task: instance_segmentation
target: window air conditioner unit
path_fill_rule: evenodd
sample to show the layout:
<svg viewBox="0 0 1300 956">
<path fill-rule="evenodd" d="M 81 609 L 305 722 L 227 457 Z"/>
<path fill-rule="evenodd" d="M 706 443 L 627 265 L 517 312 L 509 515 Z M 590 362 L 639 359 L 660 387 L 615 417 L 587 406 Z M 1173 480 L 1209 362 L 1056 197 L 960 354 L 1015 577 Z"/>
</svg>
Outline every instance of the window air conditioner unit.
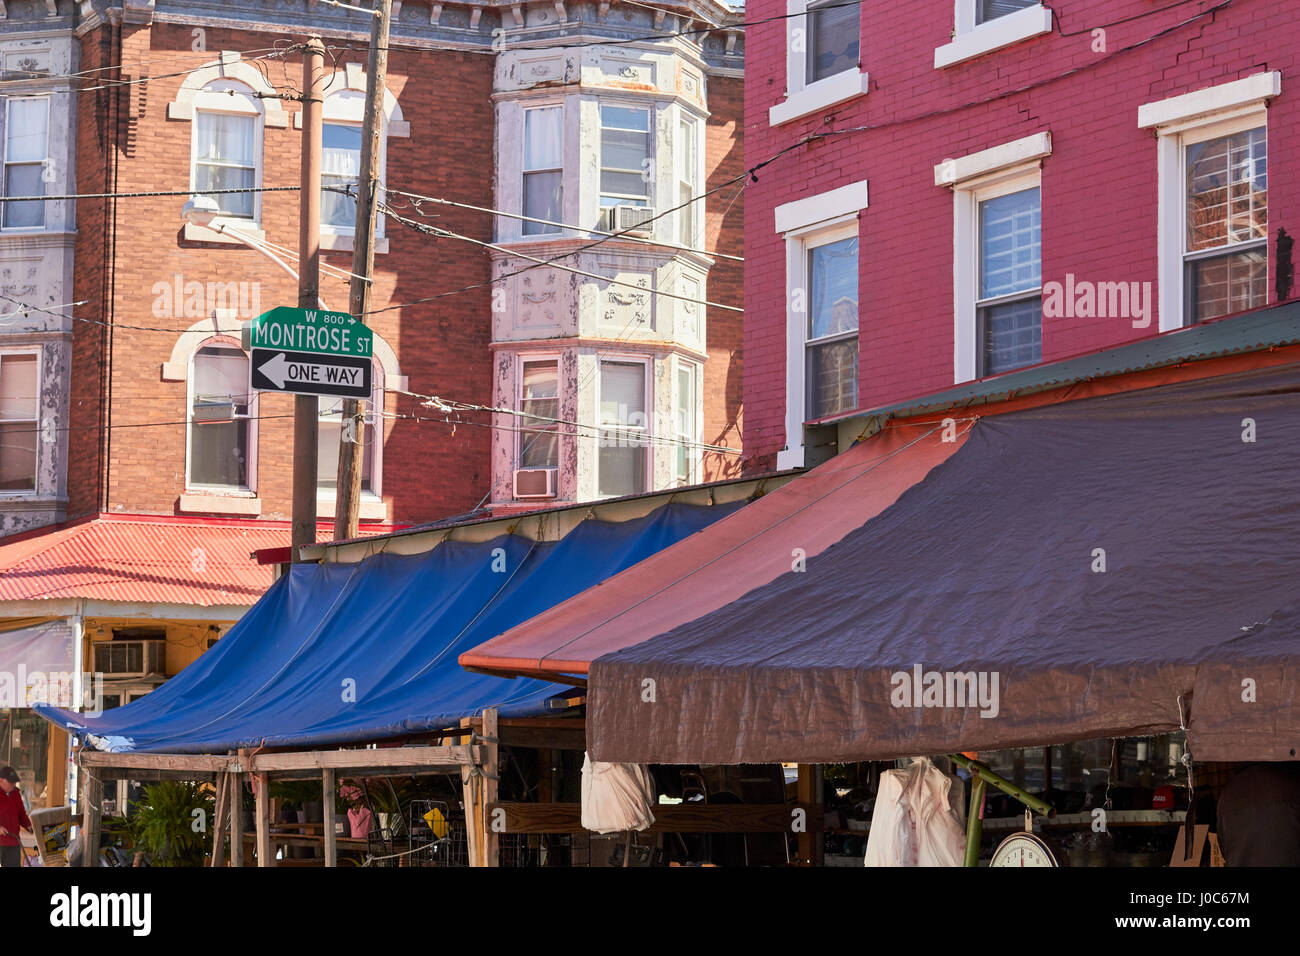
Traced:
<svg viewBox="0 0 1300 956">
<path fill-rule="evenodd" d="M 556 488 L 557 470 L 549 468 L 532 468 L 514 470 L 514 498 L 519 499 L 553 499 L 557 496 Z"/>
<path fill-rule="evenodd" d="M 626 232 L 647 236 L 651 234 L 654 225 L 651 221 L 656 215 L 654 207 L 623 204 L 607 207 L 603 211 L 602 232 Z"/>
<path fill-rule="evenodd" d="M 113 640 L 93 643 L 94 671 L 105 676 L 120 677 L 142 677 L 147 675 L 165 673 L 165 640 Z"/>
<path fill-rule="evenodd" d="M 229 423 L 239 419 L 248 417 L 248 402 L 238 401 L 232 396 L 195 396 L 192 419 L 194 424 L 208 424 Z"/>
</svg>

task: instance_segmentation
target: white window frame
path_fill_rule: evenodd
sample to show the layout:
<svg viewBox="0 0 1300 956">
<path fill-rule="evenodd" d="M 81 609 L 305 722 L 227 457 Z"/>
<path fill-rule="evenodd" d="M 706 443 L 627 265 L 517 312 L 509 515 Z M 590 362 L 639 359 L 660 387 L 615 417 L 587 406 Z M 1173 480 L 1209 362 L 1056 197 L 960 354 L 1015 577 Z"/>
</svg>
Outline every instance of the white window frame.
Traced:
<svg viewBox="0 0 1300 956">
<path fill-rule="evenodd" d="M 654 476 L 655 472 L 655 450 L 654 357 L 631 353 L 602 353 L 597 356 L 597 373 L 595 377 L 595 424 L 594 489 L 596 498 L 623 497 L 615 495 L 601 495 L 600 490 L 600 470 L 601 430 L 607 426 L 602 424 L 601 416 L 604 364 L 641 364 L 644 369 L 644 414 L 646 418 L 645 434 L 646 438 L 645 456 L 644 488 L 642 492 L 630 492 L 630 494 L 646 493 L 655 490 Z M 626 436 L 626 425 L 619 432 L 620 437 Z"/>
<path fill-rule="evenodd" d="M 41 402 L 42 387 L 44 375 L 43 362 L 43 351 L 38 347 L 33 348 L 12 348 L 0 349 L 0 375 L 3 375 L 3 361 L 6 356 L 15 355 L 34 355 L 36 359 L 36 385 L 35 431 L 33 435 L 36 449 L 36 460 L 32 487 L 28 489 L 0 489 L 0 499 L 28 497 L 39 494 L 41 483 L 41 448 L 44 443 L 41 439 L 41 430 L 43 420 Z M 22 423 L 28 419 L 12 419 L 3 421 Z"/>
<path fill-rule="evenodd" d="M 383 367 L 377 359 L 372 359 L 372 390 L 364 411 L 364 423 L 374 428 L 376 437 L 372 459 L 371 489 L 361 488 L 360 500 L 366 502 L 382 502 L 382 490 L 384 431 L 384 401 L 386 393 Z M 320 488 L 318 476 L 317 491 L 317 504 L 328 504 L 331 512 L 336 501 L 336 489 Z M 320 416 L 320 421 L 341 421 L 341 412 L 337 415 Z M 337 396 L 319 396 L 333 401 Z"/>
<path fill-rule="evenodd" d="M 786 0 L 786 52 L 786 100 L 769 108 L 769 126 L 777 126 L 842 103 L 867 93 L 869 88 L 869 74 L 859 64 L 857 68 L 846 70 L 812 83 L 807 82 L 807 18 L 808 0 Z M 862 55 L 860 14 L 859 19 L 859 60 Z"/>
<path fill-rule="evenodd" d="M 525 367 L 529 364 L 555 363 L 557 388 L 557 419 L 559 416 L 559 404 L 564 395 L 562 384 L 563 378 L 562 354 L 557 351 L 520 353 L 517 357 L 517 370 L 515 388 L 515 408 L 521 412 L 524 411 L 523 397 Z M 521 429 L 532 427 L 535 420 L 519 417 L 517 430 L 514 435 L 513 471 L 525 467 L 521 461 L 525 444 L 536 433 L 526 432 Z M 554 469 L 557 473 L 557 489 L 558 485 L 559 460 L 563 458 L 563 434 L 560 432 L 557 443 L 557 463 Z"/>
<path fill-rule="evenodd" d="M 19 100 L 40 100 L 45 104 L 46 120 L 45 124 L 46 140 L 43 152 L 44 158 L 42 164 L 42 184 L 50 161 L 51 124 L 53 117 L 51 98 L 48 94 L 39 96 L 12 96 L 4 97 L 4 109 L 3 124 L 0 124 L 0 134 L 3 138 L 0 142 L 0 194 L 4 194 L 7 172 L 9 165 L 34 165 L 29 162 L 10 162 L 8 155 L 8 136 L 11 125 L 10 108 L 12 103 Z M 4 226 L 5 215 L 0 214 L 0 231 L 7 233 L 27 233 L 43 231 L 47 228 L 49 223 L 48 202 L 41 202 L 42 213 L 41 224 L 34 226 Z M 41 194 L 45 194 L 44 185 Z"/>
<path fill-rule="evenodd" d="M 699 446 L 702 438 L 701 391 L 701 364 L 677 356 L 674 361 L 673 376 L 673 433 L 678 442 L 686 446 L 688 457 L 688 474 L 685 481 L 686 485 L 699 484 L 702 479 L 702 450 Z M 681 398 L 677 379 L 682 372 L 688 372 L 691 381 L 690 410 L 693 433 L 686 435 L 679 430 L 677 414 L 680 410 Z M 675 484 L 682 480 L 677 468 L 679 445 L 673 448 L 673 479 Z"/>
<path fill-rule="evenodd" d="M 222 215 L 215 218 L 211 226 L 223 226 L 237 231 L 248 231 L 258 236 L 261 229 L 262 196 L 261 191 L 265 167 L 264 140 L 266 117 L 252 91 L 241 81 L 221 79 L 209 82 L 194 98 L 190 143 L 191 147 L 189 171 L 191 195 L 198 195 L 196 171 L 198 159 L 198 112 L 254 117 L 255 136 L 254 147 L 255 169 L 253 200 L 253 217 L 249 219 Z"/>
<path fill-rule="evenodd" d="M 953 189 L 954 229 L 953 262 L 954 298 L 954 384 L 976 380 L 980 343 L 977 336 L 979 202 L 1034 187 L 1041 189 L 1041 161 L 1053 153 L 1050 131 L 1041 132 L 955 159 L 946 159 L 934 167 L 934 184 Z"/>
<path fill-rule="evenodd" d="M 564 159 L 565 133 L 565 105 L 563 101 L 546 101 L 522 107 L 519 112 L 519 214 L 526 215 L 526 192 L 525 185 L 527 174 L 541 172 L 545 173 L 556 172 L 560 173 L 560 187 L 559 206 L 561 210 L 559 222 L 564 222 L 563 214 L 565 199 L 566 176 Z M 526 162 L 528 141 L 527 137 L 528 113 L 548 109 L 557 110 L 559 114 L 560 144 L 560 166 L 552 168 L 529 169 Z M 520 238 L 526 240 L 564 235 L 565 229 L 519 220 Z M 534 225 L 540 231 L 532 232 L 527 230 Z"/>
<path fill-rule="evenodd" d="M 186 372 L 186 390 L 185 475 L 185 497 L 199 496 L 257 498 L 257 485 L 259 393 L 249 388 L 248 395 L 248 405 L 249 437 L 246 451 L 248 462 L 245 488 L 239 488 L 192 484 L 191 478 L 192 431 L 195 426 L 193 419 L 194 389 L 194 362 L 200 350 L 206 347 L 220 346 L 242 351 L 251 368 L 251 357 L 248 352 L 242 349 L 239 342 L 227 335 L 216 335 L 208 338 L 199 343 L 189 355 Z"/>
<path fill-rule="evenodd" d="M 679 107 L 677 130 L 679 135 L 684 125 L 690 129 L 694 147 L 694 159 L 693 168 L 687 169 L 687 150 L 679 145 L 674 149 L 676 194 L 673 198 L 672 206 L 681 205 L 681 186 L 690 186 L 692 198 L 697 200 L 691 204 L 692 228 L 688 236 L 683 228 L 683 218 L 680 209 L 676 215 L 677 223 L 678 243 L 692 249 L 702 249 L 700 237 L 706 200 L 698 199 L 702 192 L 701 185 L 703 181 L 703 146 L 701 130 L 704 124 L 693 114 Z"/>
<path fill-rule="evenodd" d="M 603 209 L 622 204 L 633 204 L 641 200 L 648 207 L 655 207 L 656 167 L 656 128 L 658 111 L 655 105 L 641 101 L 626 101 L 602 95 L 597 102 L 597 151 L 596 184 L 598 208 Z M 605 193 L 601 186 L 601 175 L 605 169 L 625 173 L 633 171 L 619 167 L 604 167 L 603 134 L 604 129 L 602 113 L 604 107 L 635 110 L 645 113 L 647 117 L 647 147 L 645 159 L 646 164 L 639 172 L 645 185 L 645 196 L 633 196 L 626 194 Z M 605 199 L 614 200 L 607 205 Z"/>
<path fill-rule="evenodd" d="M 1185 147 L 1207 140 L 1264 126 L 1268 140 L 1267 102 L 1281 93 L 1281 73 L 1265 73 L 1139 106 L 1138 127 L 1152 130 L 1157 136 L 1158 208 L 1157 219 L 1159 330 L 1163 332 L 1184 327 L 1187 320 L 1184 274 L 1186 240 Z M 1266 303 L 1275 295 L 1271 286 L 1266 286 Z M 1242 250 L 1252 246 L 1240 244 Z"/>
<path fill-rule="evenodd" d="M 985 300 L 981 298 L 979 286 L 982 251 L 979 210 L 983 202 L 1020 192 L 1038 189 L 1040 202 L 1040 250 L 1041 246 L 1041 177 L 1039 169 L 1033 168 L 1010 178 L 1002 179 L 984 186 L 962 190 L 970 197 L 972 223 L 970 263 L 972 285 L 969 291 L 971 302 L 966 326 L 969 330 L 971 346 L 972 379 L 983 370 L 986 377 L 996 374 L 981 369 L 981 351 L 979 310 L 1005 302 L 1012 302 L 1038 295 L 1041 303 L 1042 287 L 1040 251 L 1040 284 L 1035 290 L 1028 288 Z M 1040 316 L 1040 336 L 1042 329 Z"/>
<path fill-rule="evenodd" d="M 343 126 L 353 126 L 363 130 L 364 91 L 343 88 L 326 97 L 322 110 L 322 123 Z M 381 109 L 381 127 L 377 179 L 379 185 L 378 197 L 381 202 L 385 200 L 384 187 L 386 180 L 386 160 L 389 120 Z M 322 235 L 355 237 L 355 225 L 351 227 L 340 226 L 322 221 L 321 226 Z M 384 237 L 387 217 L 381 214 L 375 220 L 375 235 L 377 239 Z M 339 105 L 346 105 L 345 109 L 339 109 Z M 362 150 L 366 146 L 362 141 Z"/>
<path fill-rule="evenodd" d="M 954 29 L 951 42 L 934 49 L 934 65 L 936 69 L 946 68 L 1035 37 L 1052 32 L 1052 10 L 1040 3 L 980 24 L 976 23 L 979 0 L 955 0 Z"/>
<path fill-rule="evenodd" d="M 775 211 L 775 230 L 784 237 L 786 248 L 786 367 L 785 446 L 778 454 L 777 467 L 781 470 L 804 467 L 804 428 L 807 403 L 806 382 L 806 340 L 808 285 L 807 264 L 809 250 L 813 247 L 860 235 L 859 220 L 861 212 L 868 208 L 868 182 L 860 181 L 817 195 L 778 206 Z M 802 290 L 801 296 L 795 297 L 795 290 Z"/>
</svg>

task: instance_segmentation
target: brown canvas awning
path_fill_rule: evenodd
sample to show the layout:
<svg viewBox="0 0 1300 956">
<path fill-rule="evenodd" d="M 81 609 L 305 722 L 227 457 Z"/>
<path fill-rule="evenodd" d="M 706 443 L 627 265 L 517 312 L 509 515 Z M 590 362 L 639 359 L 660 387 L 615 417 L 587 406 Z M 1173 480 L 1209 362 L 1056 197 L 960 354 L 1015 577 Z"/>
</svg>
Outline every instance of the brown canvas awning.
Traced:
<svg viewBox="0 0 1300 956">
<path fill-rule="evenodd" d="M 1291 365 L 1040 407 L 978 420 L 960 450 L 890 507 L 807 561 L 807 571 L 735 584 L 709 574 L 712 584 L 753 589 L 720 609 L 591 662 L 587 737 L 593 760 L 650 763 L 833 762 L 1152 734 L 1186 727 L 1194 760 L 1293 759 L 1300 748 L 1300 612 L 1300 366 Z"/>
<path fill-rule="evenodd" d="M 722 607 L 790 570 L 801 552 L 807 558 L 818 554 L 852 530 L 886 509 L 963 444 L 970 421 L 959 417 L 946 427 L 940 422 L 888 427 L 821 466 L 767 494 L 743 508 L 602 583 L 459 656 L 463 667 L 506 675 L 561 677 L 567 674 L 586 674 L 590 661 L 604 653 L 634 644 Z"/>
</svg>

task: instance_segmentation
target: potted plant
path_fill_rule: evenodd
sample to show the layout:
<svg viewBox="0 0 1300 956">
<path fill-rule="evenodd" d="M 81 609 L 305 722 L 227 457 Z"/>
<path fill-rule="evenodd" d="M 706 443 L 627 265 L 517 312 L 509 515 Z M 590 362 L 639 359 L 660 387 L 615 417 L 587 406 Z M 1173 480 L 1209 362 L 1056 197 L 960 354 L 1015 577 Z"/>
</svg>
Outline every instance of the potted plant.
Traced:
<svg viewBox="0 0 1300 956">
<path fill-rule="evenodd" d="M 210 824 L 213 820 L 214 804 L 211 794 L 192 782 L 164 781 L 143 786 L 143 800 L 132 823 L 134 830 L 136 850 L 148 853 L 152 866 L 201 867 L 211 840 Z M 195 826 L 200 819 L 203 825 Z"/>
</svg>

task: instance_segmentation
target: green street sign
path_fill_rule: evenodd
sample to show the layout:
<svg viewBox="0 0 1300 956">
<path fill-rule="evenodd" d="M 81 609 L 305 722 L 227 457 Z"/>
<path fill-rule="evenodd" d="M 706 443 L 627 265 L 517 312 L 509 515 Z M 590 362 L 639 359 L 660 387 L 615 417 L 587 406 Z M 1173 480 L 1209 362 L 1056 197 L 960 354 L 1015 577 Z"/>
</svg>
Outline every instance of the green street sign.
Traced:
<svg viewBox="0 0 1300 956">
<path fill-rule="evenodd" d="M 253 390 L 363 398 L 370 398 L 373 332 L 350 314 L 288 307 L 277 307 L 244 324 L 242 331 L 243 347 L 250 352 L 250 386 Z"/>
</svg>

